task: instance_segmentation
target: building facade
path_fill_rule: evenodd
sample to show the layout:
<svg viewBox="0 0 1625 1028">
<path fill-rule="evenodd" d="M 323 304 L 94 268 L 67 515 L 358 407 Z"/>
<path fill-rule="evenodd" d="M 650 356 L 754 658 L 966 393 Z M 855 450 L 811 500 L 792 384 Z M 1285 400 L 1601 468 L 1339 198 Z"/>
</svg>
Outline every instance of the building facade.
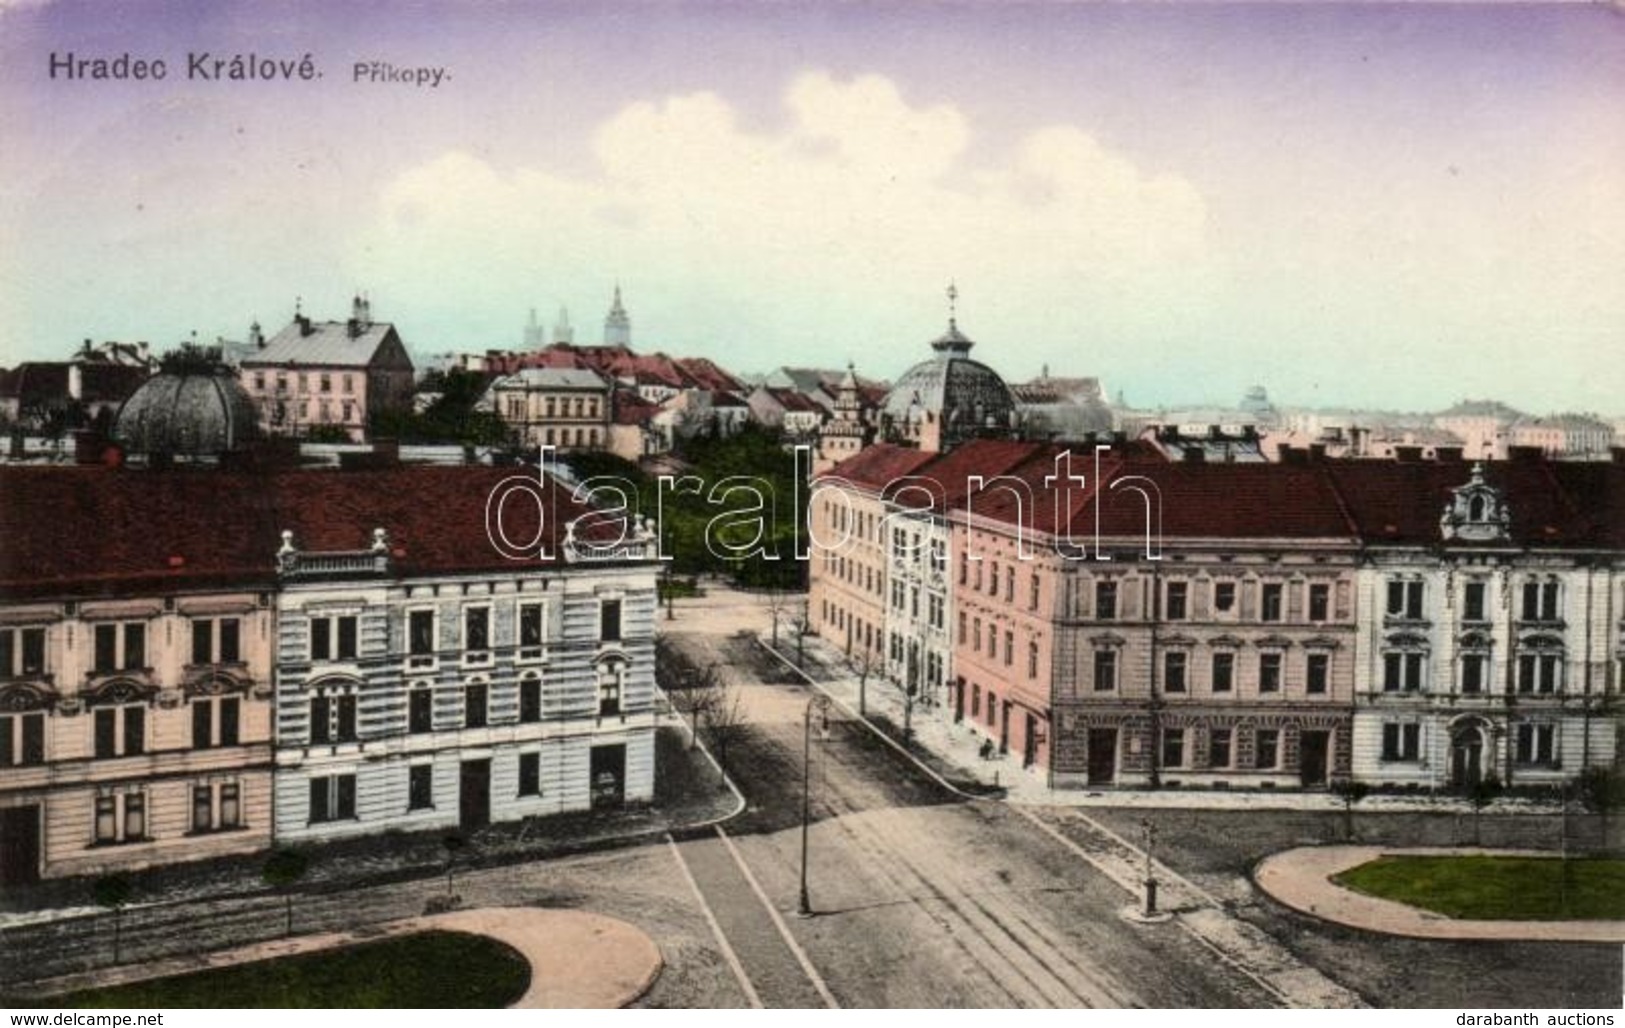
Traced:
<svg viewBox="0 0 1625 1028">
<path fill-rule="evenodd" d="M 606 448 L 609 443 L 610 409 L 610 385 L 601 375 L 589 369 L 540 367 L 524 369 L 494 380 L 489 388 L 491 408 L 513 431 L 520 445 L 527 448 L 554 446 L 560 451 Z"/>
</svg>

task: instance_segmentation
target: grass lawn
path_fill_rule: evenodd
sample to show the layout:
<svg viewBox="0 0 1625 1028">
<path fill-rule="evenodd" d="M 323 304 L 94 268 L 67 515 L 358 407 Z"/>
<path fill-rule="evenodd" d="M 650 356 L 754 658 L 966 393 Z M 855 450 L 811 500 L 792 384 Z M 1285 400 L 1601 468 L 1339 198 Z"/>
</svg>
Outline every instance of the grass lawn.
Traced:
<svg viewBox="0 0 1625 1028">
<path fill-rule="evenodd" d="M 1597 859 L 1570 859 L 1567 864 L 1556 858 L 1485 856 L 1385 856 L 1334 876 L 1335 883 L 1359 892 L 1466 920 L 1560 920 L 1625 918 L 1625 860 Z"/>
<path fill-rule="evenodd" d="M 53 1005 L 76 1007 L 152 1008 L 368 1007 L 377 1008 L 501 1008 L 521 997 L 530 984 L 530 966 L 513 948 L 488 937 L 456 932 L 430 931 L 374 942 L 70 994 L 48 1001 Z"/>
</svg>

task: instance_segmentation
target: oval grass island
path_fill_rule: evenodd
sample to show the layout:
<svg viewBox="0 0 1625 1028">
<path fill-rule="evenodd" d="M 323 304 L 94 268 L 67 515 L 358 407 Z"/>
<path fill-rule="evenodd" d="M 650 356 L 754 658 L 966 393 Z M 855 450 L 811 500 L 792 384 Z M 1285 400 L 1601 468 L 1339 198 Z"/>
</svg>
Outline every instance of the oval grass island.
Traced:
<svg viewBox="0 0 1625 1028">
<path fill-rule="evenodd" d="M 1333 883 L 1367 895 L 1387 899 L 1462 920 L 1605 920 L 1625 918 L 1625 861 L 1592 857 L 1563 859 L 1553 856 L 1467 855 L 1398 855 L 1386 854 L 1332 876 Z"/>
<path fill-rule="evenodd" d="M 504 1008 L 525 994 L 531 979 L 531 965 L 515 948 L 493 938 L 457 931 L 429 930 L 383 939 L 66 994 L 52 1001 L 70 1007 L 156 1008 Z"/>
</svg>

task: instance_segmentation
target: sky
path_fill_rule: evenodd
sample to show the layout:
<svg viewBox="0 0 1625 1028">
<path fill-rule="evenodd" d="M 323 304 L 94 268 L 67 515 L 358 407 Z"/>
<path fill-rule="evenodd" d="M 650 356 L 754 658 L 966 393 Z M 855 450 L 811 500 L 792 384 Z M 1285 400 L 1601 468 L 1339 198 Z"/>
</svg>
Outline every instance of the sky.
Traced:
<svg viewBox="0 0 1625 1028">
<path fill-rule="evenodd" d="M 637 349 L 706 355 L 737 371 L 853 361 L 864 374 L 894 379 L 946 328 L 948 283 L 974 354 L 1014 382 L 1040 373 L 1094 375 L 1135 406 L 1229 403 L 1258 383 L 1281 405 L 1438 409 L 1464 398 L 1497 397 L 1525 410 L 1625 412 L 1625 8 L 1617 5 L 925 2 L 231 3 L 0 3 L 0 363 L 64 357 L 81 339 L 242 339 L 254 319 L 273 333 L 295 312 L 341 320 L 359 290 L 417 353 L 519 348 L 530 308 L 546 323 L 565 305 L 580 342 L 598 342 L 613 286 L 621 284 Z M 314 62 L 313 81 L 189 79 L 188 54 Z M 50 76 L 68 56 L 165 60 L 164 80 L 116 81 Z M 357 61 L 444 70 L 439 85 L 356 80 Z"/>
</svg>

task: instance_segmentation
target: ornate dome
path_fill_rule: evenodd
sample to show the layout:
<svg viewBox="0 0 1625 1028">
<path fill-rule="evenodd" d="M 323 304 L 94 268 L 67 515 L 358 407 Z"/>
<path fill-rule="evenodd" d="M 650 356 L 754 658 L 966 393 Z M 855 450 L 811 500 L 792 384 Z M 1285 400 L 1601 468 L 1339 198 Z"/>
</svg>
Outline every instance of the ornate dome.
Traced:
<svg viewBox="0 0 1625 1028">
<path fill-rule="evenodd" d="M 967 355 L 975 344 L 958 330 L 954 319 L 950 319 L 948 332 L 930 344 L 937 355 L 908 369 L 897 381 L 882 406 L 882 417 L 890 424 L 893 436 L 927 446 L 936 435 L 936 448 L 944 450 L 957 443 L 982 435 L 1003 435 L 1010 431 L 1016 403 L 1007 385 L 995 371 Z"/>
<path fill-rule="evenodd" d="M 258 437 L 258 420 L 253 402 L 227 367 L 205 364 L 187 365 L 175 364 L 144 382 L 121 406 L 114 425 L 113 436 L 132 455 L 196 458 L 210 457 L 239 448 Z"/>
</svg>

